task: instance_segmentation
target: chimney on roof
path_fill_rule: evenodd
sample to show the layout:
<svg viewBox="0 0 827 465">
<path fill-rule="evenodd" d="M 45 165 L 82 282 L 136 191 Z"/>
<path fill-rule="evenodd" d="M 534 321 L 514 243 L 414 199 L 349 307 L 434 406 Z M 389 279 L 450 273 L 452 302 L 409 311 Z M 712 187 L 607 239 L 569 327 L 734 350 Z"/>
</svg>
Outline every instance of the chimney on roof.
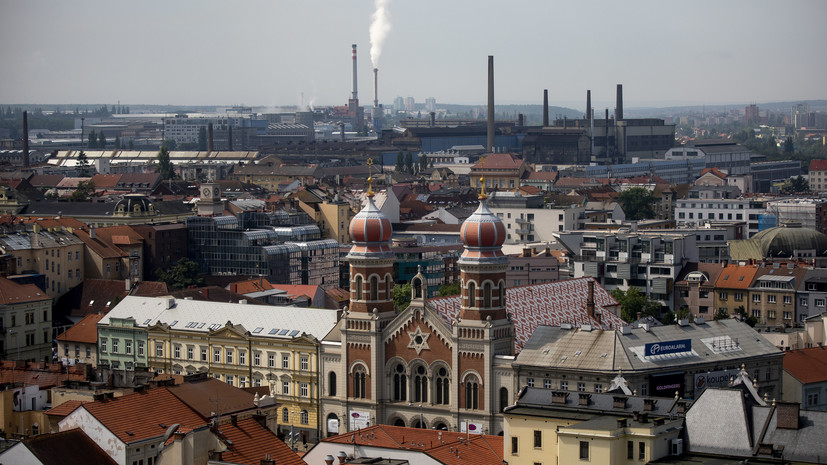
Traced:
<svg viewBox="0 0 827 465">
<path fill-rule="evenodd" d="M 274 465 L 276 464 L 275 460 L 274 460 L 270 458 L 270 454 L 266 454 L 265 458 L 260 461 L 260 465 Z"/>
<path fill-rule="evenodd" d="M 549 125 L 549 117 L 548 94 L 548 90 L 544 88 L 543 109 L 543 127 L 548 127 Z"/>
<path fill-rule="evenodd" d="M 207 151 L 212 152 L 214 149 L 213 140 L 214 142 L 213 129 L 213 123 L 208 123 L 207 130 Z"/>
<path fill-rule="evenodd" d="M 586 307 L 587 309 L 587 313 L 590 318 L 594 318 L 595 314 L 594 286 L 594 281 L 590 279 L 588 282 L 588 294 Z"/>
<path fill-rule="evenodd" d="M 776 402 L 777 420 L 777 428 L 786 429 L 792 429 L 797 430 L 799 427 L 799 422 L 800 404 L 792 402 Z"/>
<path fill-rule="evenodd" d="M 22 153 L 23 161 L 23 167 L 26 168 L 30 166 L 29 157 L 29 141 L 28 124 L 28 120 L 27 111 L 24 111 L 23 114 L 23 129 L 22 127 L 23 135 L 22 145 L 23 155 Z"/>
<path fill-rule="evenodd" d="M 344 451 L 340 451 L 337 455 L 337 457 L 339 461 L 340 464 L 344 464 L 347 457 L 346 453 Z"/>
<path fill-rule="evenodd" d="M 237 415 L 230 415 L 231 423 L 233 426 L 237 426 L 238 422 L 238 420 Z"/>
<path fill-rule="evenodd" d="M 90 227 L 89 233 L 90 239 L 94 240 L 95 238 L 96 240 L 96 231 L 94 227 Z"/>
<path fill-rule="evenodd" d="M 327 455 L 324 460 L 325 464 L 328 465 L 332 465 L 335 459 L 332 455 Z"/>
</svg>

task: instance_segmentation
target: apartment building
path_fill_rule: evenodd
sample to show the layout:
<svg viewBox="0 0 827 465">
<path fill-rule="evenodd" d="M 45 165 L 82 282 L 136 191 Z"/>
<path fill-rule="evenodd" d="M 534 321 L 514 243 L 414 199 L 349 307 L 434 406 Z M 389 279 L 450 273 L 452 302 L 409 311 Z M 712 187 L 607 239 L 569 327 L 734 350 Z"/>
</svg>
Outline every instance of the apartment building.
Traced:
<svg viewBox="0 0 827 465">
<path fill-rule="evenodd" d="M 791 327 L 795 322 L 795 303 L 797 286 L 805 277 L 806 269 L 795 267 L 793 263 L 784 266 L 776 262 L 768 265 L 763 265 L 759 267 L 752 283 L 749 288 L 749 315 L 757 319 L 759 325 L 770 327 L 775 326 Z"/>
<path fill-rule="evenodd" d="M 161 374 L 185 375 L 203 372 L 236 387 L 269 386 L 271 393 L 283 407 L 277 425 L 289 427 L 292 423 L 314 440 L 319 427 L 318 340 L 329 332 L 336 323 L 337 311 L 319 309 L 208 302 L 167 298 L 149 298 L 128 296 L 99 322 L 99 337 L 101 365 L 106 359 L 111 364 L 126 357 L 135 357 L 135 367 L 144 362 L 150 371 Z M 117 336 L 123 321 L 134 320 L 133 332 L 125 337 Z"/>
<path fill-rule="evenodd" d="M 0 277 L 0 352 L 2 359 L 7 360 L 51 361 L 52 357 L 51 347 L 52 339 L 52 300 L 49 295 L 33 284 L 21 285 L 4 277 Z"/>
<path fill-rule="evenodd" d="M 488 203 L 490 209 L 503 223 L 506 229 L 505 243 L 547 242 L 554 241 L 553 233 L 582 229 L 586 221 L 585 217 L 586 207 L 577 205 L 563 208 L 547 208 L 544 204 L 543 195 L 526 195 L 519 192 L 495 192 L 490 195 Z"/>
<path fill-rule="evenodd" d="M 769 223 L 770 219 L 767 209 L 767 203 L 776 198 L 748 198 L 726 199 L 721 198 L 707 199 L 697 198 L 699 199 L 686 199 L 678 200 L 675 212 L 678 227 L 686 227 L 701 226 L 712 221 L 722 222 L 720 221 L 746 222 L 748 236 L 750 237 L 767 227 L 775 226 L 774 220 Z"/>
<path fill-rule="evenodd" d="M 715 283 L 715 298 L 714 303 L 717 313 L 725 313 L 730 316 L 741 315 L 748 316 L 749 289 L 758 270 L 758 266 L 752 265 L 747 265 L 729 264 L 724 266 Z"/>
</svg>

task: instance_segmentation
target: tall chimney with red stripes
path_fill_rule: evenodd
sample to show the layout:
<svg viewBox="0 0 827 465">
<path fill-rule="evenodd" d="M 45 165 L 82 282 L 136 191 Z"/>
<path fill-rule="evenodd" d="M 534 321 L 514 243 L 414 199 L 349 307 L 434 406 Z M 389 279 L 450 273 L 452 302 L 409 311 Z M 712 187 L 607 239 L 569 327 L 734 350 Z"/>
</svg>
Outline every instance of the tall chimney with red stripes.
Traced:
<svg viewBox="0 0 827 465">
<path fill-rule="evenodd" d="M 493 152 L 495 140 L 495 126 L 494 95 L 494 56 L 488 56 L 488 100 L 487 135 L 487 150 L 489 153 Z"/>
<path fill-rule="evenodd" d="M 27 111 L 24 111 L 23 114 L 23 129 L 22 127 L 23 135 L 22 145 L 23 155 L 23 167 L 29 167 L 30 163 L 29 158 L 29 143 L 28 122 Z"/>
<path fill-rule="evenodd" d="M 352 100 L 358 100 L 357 81 L 357 44 L 352 44 Z"/>
</svg>

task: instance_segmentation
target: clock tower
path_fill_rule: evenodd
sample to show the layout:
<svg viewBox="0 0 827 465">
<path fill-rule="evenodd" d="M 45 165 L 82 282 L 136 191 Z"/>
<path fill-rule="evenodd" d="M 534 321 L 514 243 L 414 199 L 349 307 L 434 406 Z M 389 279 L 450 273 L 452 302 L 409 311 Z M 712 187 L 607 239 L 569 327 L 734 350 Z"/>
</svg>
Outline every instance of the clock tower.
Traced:
<svg viewBox="0 0 827 465">
<path fill-rule="evenodd" d="M 221 199 L 221 194 L 220 187 L 217 183 L 211 182 L 201 183 L 199 191 L 200 199 L 198 203 L 198 216 L 216 216 L 221 215 L 224 209 L 224 205 Z"/>
</svg>

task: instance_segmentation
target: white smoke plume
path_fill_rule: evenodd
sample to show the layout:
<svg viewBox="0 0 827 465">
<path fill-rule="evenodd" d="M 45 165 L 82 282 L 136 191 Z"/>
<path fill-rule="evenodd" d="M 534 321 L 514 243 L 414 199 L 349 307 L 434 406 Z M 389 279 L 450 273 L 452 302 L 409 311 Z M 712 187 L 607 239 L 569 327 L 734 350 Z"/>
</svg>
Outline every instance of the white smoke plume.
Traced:
<svg viewBox="0 0 827 465">
<path fill-rule="evenodd" d="M 370 42 L 371 46 L 370 55 L 373 68 L 378 68 L 378 62 L 382 51 L 382 47 L 387 36 L 391 29 L 391 25 L 389 17 L 388 6 L 390 0 L 375 0 L 375 10 L 372 16 L 372 20 L 370 28 Z"/>
</svg>

